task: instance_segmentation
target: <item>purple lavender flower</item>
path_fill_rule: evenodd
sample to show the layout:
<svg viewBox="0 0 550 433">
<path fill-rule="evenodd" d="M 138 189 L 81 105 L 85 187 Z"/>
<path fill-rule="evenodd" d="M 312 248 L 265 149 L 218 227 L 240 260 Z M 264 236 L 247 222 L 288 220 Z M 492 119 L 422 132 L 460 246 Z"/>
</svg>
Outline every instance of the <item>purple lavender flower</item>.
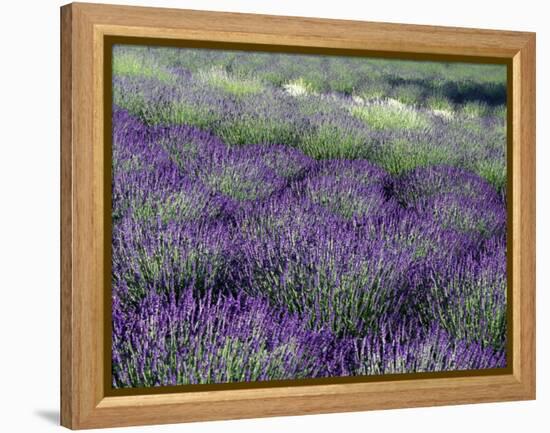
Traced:
<svg viewBox="0 0 550 433">
<path fill-rule="evenodd" d="M 318 165 L 318 175 L 325 176 L 332 176 L 338 178 L 343 178 L 356 181 L 366 186 L 377 185 L 384 188 L 390 188 L 392 180 L 388 173 L 379 167 L 365 160 L 333 159 L 335 160 L 328 160 L 320 161 Z"/>
<path fill-rule="evenodd" d="M 415 207 L 422 217 L 432 218 L 439 225 L 444 228 L 450 228 L 480 238 L 487 238 L 497 234 L 501 234 L 505 232 L 506 226 L 506 211 L 503 205 L 499 202 L 488 202 L 478 197 L 474 198 L 459 194 L 453 193 L 437 195 L 417 203 Z"/>
<path fill-rule="evenodd" d="M 116 298 L 113 304 L 113 387 L 127 387 L 261 381 L 266 380 L 323 377 L 337 368 L 327 347 L 334 343 L 330 333 L 310 331 L 298 317 L 283 310 L 273 309 L 265 300 L 245 296 L 227 297 L 216 295 L 210 290 L 199 297 L 192 288 L 183 290 L 178 299 L 172 293 L 163 295 L 154 287 L 150 287 L 147 296 L 133 309 L 124 309 Z"/>
<path fill-rule="evenodd" d="M 365 186 L 362 183 L 348 178 L 326 175 L 306 179 L 301 183 L 293 186 L 299 195 L 303 195 L 306 199 L 311 201 L 330 210 L 335 214 L 347 219 L 359 219 L 367 217 L 372 218 L 391 212 L 392 203 L 386 199 L 383 188 L 377 185 Z"/>
<path fill-rule="evenodd" d="M 260 206 L 255 213 L 245 213 L 238 222 L 242 238 L 239 249 L 242 253 L 237 286 L 255 296 L 263 295 L 268 297 L 273 304 L 310 317 L 310 325 L 315 329 L 329 329 L 339 335 L 361 334 L 368 329 L 377 327 L 380 320 L 387 315 L 398 314 L 407 297 L 407 286 L 404 278 L 406 266 L 410 261 L 410 251 L 387 251 L 382 248 L 382 242 L 360 237 L 360 232 L 316 204 L 288 195 L 281 195 Z"/>
<path fill-rule="evenodd" d="M 425 331 L 415 332 L 413 327 L 405 322 L 396 326 L 386 334 L 370 334 L 364 338 L 343 341 L 339 348 L 341 357 L 347 360 L 342 372 L 342 376 L 397 374 L 401 373 L 422 372 L 455 371 L 474 369 L 489 369 L 506 367 L 506 355 L 504 350 L 496 350 L 490 347 L 486 347 L 474 341 L 468 341 L 454 337 L 439 326 L 435 324 Z"/>
<path fill-rule="evenodd" d="M 417 203 L 418 201 L 427 199 L 435 195 L 450 194 L 458 194 L 470 198 L 479 199 L 484 201 L 488 204 L 498 203 L 500 200 L 497 193 L 488 182 L 477 175 L 469 171 L 455 167 L 443 165 L 438 166 L 420 167 L 409 172 L 399 178 L 396 182 L 394 188 L 396 197 L 405 205 L 411 206 Z"/>
<path fill-rule="evenodd" d="M 241 152 L 234 151 L 227 154 L 224 159 L 216 159 L 212 158 L 209 165 L 204 164 L 199 175 L 200 179 L 213 190 L 238 201 L 262 199 L 268 197 L 275 192 L 282 189 L 285 185 L 284 179 L 277 174 L 259 159 L 257 155 Z"/>
<path fill-rule="evenodd" d="M 258 160 L 264 164 L 275 173 L 279 176 L 289 181 L 301 178 L 310 171 L 314 169 L 316 165 L 315 161 L 308 157 L 298 150 L 288 146 L 282 145 L 250 145 L 241 148 L 240 152 L 244 154 L 253 155 L 257 156 Z"/>
<path fill-rule="evenodd" d="M 502 82 L 489 91 L 484 82 L 460 86 L 444 80 L 452 66 L 422 65 L 412 68 L 387 60 L 204 50 L 117 46 L 113 53 L 112 246 L 112 381 L 114 388 L 157 386 L 496 368 L 506 366 L 507 325 L 506 272 L 506 149 L 505 110 L 478 102 L 465 106 L 462 102 L 483 96 L 491 103 L 498 103 Z M 468 67 L 454 72 L 460 77 Z"/>
<path fill-rule="evenodd" d="M 483 347 L 491 347 L 497 350 L 504 350 L 506 345 L 507 296 L 506 291 L 507 280 L 506 265 L 506 244 L 505 237 L 500 236 L 490 240 L 486 245 L 490 247 L 488 251 L 484 251 L 477 255 L 468 255 L 460 259 L 454 259 L 433 263 L 428 272 L 430 282 L 427 285 L 427 304 L 432 317 L 437 318 L 443 328 L 456 338 L 471 342 L 475 342 Z"/>
</svg>

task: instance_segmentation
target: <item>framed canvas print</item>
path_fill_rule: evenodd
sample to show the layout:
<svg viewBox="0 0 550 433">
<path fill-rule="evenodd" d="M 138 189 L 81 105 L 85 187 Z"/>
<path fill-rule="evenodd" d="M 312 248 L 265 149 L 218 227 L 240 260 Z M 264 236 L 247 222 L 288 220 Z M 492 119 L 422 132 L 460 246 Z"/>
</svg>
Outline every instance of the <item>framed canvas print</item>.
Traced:
<svg viewBox="0 0 550 433">
<path fill-rule="evenodd" d="M 72 3 L 61 8 L 61 418 L 62 425 L 73 429 L 529 399 L 535 399 L 535 35 L 527 33 Z"/>
</svg>

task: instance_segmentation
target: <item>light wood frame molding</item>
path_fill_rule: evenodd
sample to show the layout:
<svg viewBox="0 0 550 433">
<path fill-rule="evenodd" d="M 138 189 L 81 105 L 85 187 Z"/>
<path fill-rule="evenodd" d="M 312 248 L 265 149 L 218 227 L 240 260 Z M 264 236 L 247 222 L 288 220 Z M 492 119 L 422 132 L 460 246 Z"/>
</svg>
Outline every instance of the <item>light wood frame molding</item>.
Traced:
<svg viewBox="0 0 550 433">
<path fill-rule="evenodd" d="M 74 3 L 61 7 L 61 425 L 74 429 L 319 413 L 535 399 L 535 33 L 410 25 L 168 9 Z M 105 36 L 129 36 L 204 41 L 360 50 L 415 55 L 430 54 L 504 59 L 510 62 L 512 82 L 511 109 L 511 181 L 512 249 L 509 259 L 513 269 L 511 281 L 513 330 L 513 363 L 509 374 L 462 377 L 451 377 L 250 389 L 238 389 L 152 395 L 107 396 L 104 380 L 104 274 L 105 198 L 104 177 L 103 68 Z"/>
</svg>

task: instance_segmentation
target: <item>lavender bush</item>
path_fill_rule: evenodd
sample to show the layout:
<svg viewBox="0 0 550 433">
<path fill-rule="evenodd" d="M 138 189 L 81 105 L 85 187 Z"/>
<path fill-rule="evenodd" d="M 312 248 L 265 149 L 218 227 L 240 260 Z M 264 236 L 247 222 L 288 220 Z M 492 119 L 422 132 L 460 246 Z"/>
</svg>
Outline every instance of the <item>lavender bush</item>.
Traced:
<svg viewBox="0 0 550 433">
<path fill-rule="evenodd" d="M 507 365 L 506 234 L 506 70 L 500 66 L 438 63 L 243 52 L 115 46 L 113 56 L 112 277 L 112 384 L 119 388 L 500 368 Z"/>
</svg>

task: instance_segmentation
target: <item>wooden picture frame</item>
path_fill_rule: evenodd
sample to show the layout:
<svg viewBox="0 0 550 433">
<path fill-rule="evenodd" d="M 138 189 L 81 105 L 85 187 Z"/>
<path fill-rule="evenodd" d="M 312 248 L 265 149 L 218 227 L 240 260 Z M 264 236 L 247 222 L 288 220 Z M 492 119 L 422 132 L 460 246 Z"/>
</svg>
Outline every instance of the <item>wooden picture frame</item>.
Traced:
<svg viewBox="0 0 550 433">
<path fill-rule="evenodd" d="M 322 413 L 534 399 L 535 395 L 535 33 L 361 22 L 335 20 L 74 3 L 61 7 L 61 425 L 74 429 Z M 206 389 L 188 393 L 182 392 L 112 395 L 108 388 L 105 342 L 108 337 L 106 322 L 109 313 L 104 288 L 109 280 L 105 275 L 109 260 L 102 245 L 110 233 L 105 210 L 110 202 L 110 191 L 104 179 L 109 170 L 104 145 L 108 131 L 104 121 L 104 66 L 108 38 L 133 37 L 200 43 L 205 41 L 223 46 L 256 45 L 260 47 L 285 47 L 289 50 L 326 50 L 332 52 L 359 52 L 408 58 L 496 59 L 509 66 L 509 109 L 508 118 L 509 146 L 510 236 L 508 259 L 511 318 L 511 366 L 497 375 L 436 375 L 420 377 L 395 377 L 381 381 L 346 382 L 231 389 Z"/>
</svg>

